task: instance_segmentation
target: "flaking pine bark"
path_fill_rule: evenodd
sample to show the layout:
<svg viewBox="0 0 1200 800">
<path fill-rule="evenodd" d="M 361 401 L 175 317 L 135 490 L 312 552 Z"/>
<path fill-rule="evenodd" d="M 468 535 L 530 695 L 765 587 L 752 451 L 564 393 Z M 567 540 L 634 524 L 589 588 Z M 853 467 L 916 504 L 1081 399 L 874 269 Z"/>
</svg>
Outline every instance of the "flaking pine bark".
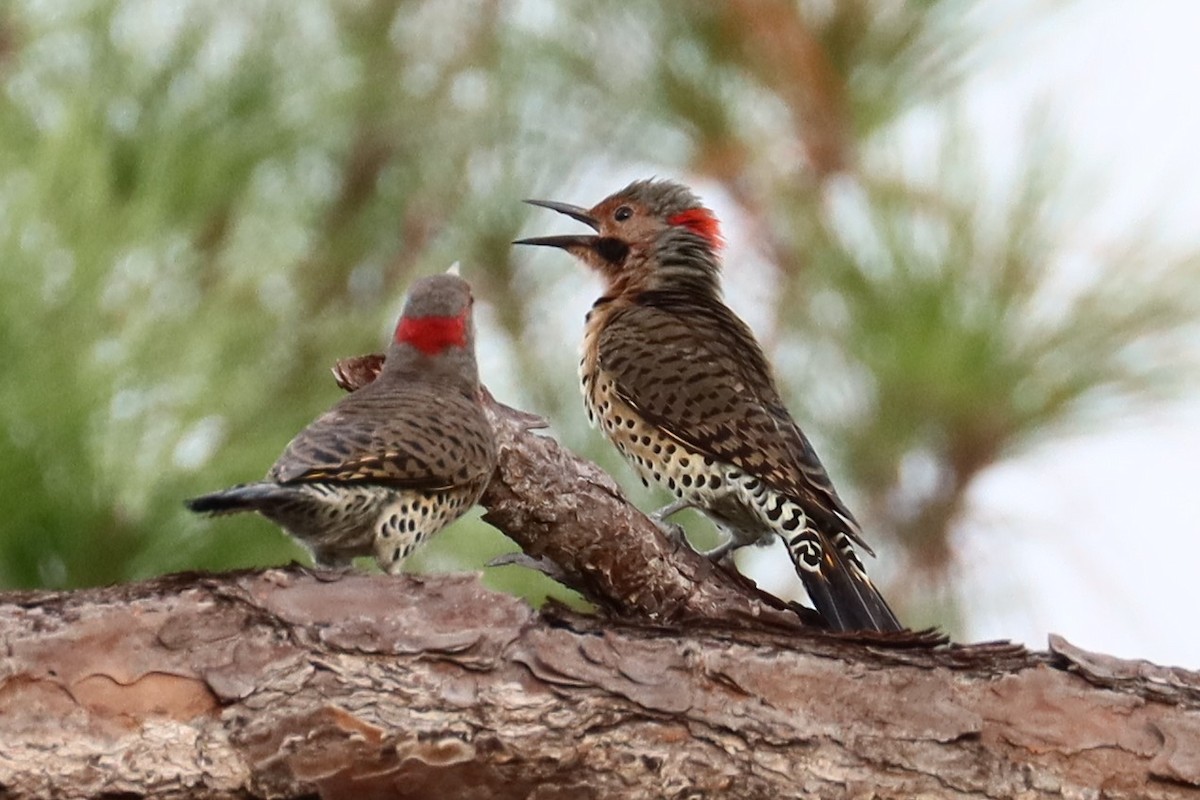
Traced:
<svg viewBox="0 0 1200 800">
<path fill-rule="evenodd" d="M 608 476 L 531 431 L 536 420 L 490 402 L 486 405 L 498 439 L 498 468 L 483 498 L 490 515 L 546 566 L 597 603 L 597 615 L 532 610 L 519 599 L 487 591 L 474 576 L 399 576 L 314 572 L 297 567 L 215 575 L 177 575 L 137 584 L 72 592 L 10 592 L 0 596 L 0 796 L 7 798 L 656 798 L 1187 798 L 1200 796 L 1200 675 L 1087 653 L 1055 638 L 1049 652 L 1033 653 L 1006 643 L 959 646 L 923 634 L 852 636 L 825 632 L 689 549 L 675 544 L 625 501 Z"/>
</svg>

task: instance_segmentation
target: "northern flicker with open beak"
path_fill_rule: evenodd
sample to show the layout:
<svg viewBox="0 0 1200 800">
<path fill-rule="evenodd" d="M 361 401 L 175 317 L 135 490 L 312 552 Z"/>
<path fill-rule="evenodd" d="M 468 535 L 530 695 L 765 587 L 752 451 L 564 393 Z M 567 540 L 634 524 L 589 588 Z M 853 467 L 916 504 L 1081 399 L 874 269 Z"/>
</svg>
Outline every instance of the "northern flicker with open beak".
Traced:
<svg viewBox="0 0 1200 800">
<path fill-rule="evenodd" d="M 188 500 L 187 505 L 192 511 L 215 514 L 256 511 L 282 527 L 311 551 L 316 562 L 324 566 L 344 566 L 355 556 L 373 555 L 381 568 L 393 574 L 420 543 L 460 517 L 477 501 L 496 465 L 492 431 L 483 413 L 475 354 L 470 286 L 456 275 L 439 275 L 414 282 L 377 380 L 347 396 L 298 434 L 289 444 L 263 480 Z"/>
<path fill-rule="evenodd" d="M 536 236 L 515 243 L 562 248 L 599 274 L 607 286 L 587 316 L 580 373 L 587 414 L 644 479 L 666 487 L 677 500 L 655 514 L 660 520 L 688 506 L 700 509 L 728 534 L 729 540 L 711 555 L 778 536 L 785 544 L 799 576 L 818 611 L 836 631 L 895 631 L 903 628 L 867 575 L 854 546 L 871 553 L 853 516 L 840 499 L 813 448 L 785 408 L 766 357 L 748 326 L 723 303 L 720 285 L 722 241 L 718 220 L 687 187 L 668 181 L 637 181 L 589 209 L 536 199 L 527 202 L 565 214 L 595 230 L 595 235 Z"/>
</svg>

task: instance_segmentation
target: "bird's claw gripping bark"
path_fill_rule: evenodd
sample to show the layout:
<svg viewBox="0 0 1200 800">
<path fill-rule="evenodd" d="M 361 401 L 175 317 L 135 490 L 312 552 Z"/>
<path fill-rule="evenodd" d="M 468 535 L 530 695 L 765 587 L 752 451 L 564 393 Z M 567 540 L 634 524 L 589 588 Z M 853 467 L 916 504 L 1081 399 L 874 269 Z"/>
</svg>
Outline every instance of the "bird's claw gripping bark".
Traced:
<svg viewBox="0 0 1200 800">
<path fill-rule="evenodd" d="M 715 547 L 707 550 L 701 550 L 690 543 L 683 529 L 680 525 L 667 521 L 667 518 L 684 509 L 694 507 L 691 503 L 680 499 L 648 515 L 651 520 L 672 540 L 678 543 L 686 544 L 700 554 L 710 559 L 715 563 L 719 563 L 737 547 L 736 537 L 730 532 L 719 527 L 720 532 L 725 535 L 726 539 Z"/>
<path fill-rule="evenodd" d="M 670 541 L 680 544 L 690 546 L 684 530 L 680 525 L 668 521 L 659 517 L 655 514 L 650 514 L 649 518 L 667 537 Z"/>
<path fill-rule="evenodd" d="M 735 543 L 733 537 L 729 537 L 723 542 L 714 547 L 707 550 L 698 550 L 697 552 L 716 563 L 722 561 L 726 556 L 730 555 L 735 548 Z"/>
<path fill-rule="evenodd" d="M 667 518 L 684 509 L 691 507 L 690 503 L 680 499 L 647 515 L 655 524 L 671 541 L 691 546 L 682 527 L 675 523 L 669 522 Z"/>
<path fill-rule="evenodd" d="M 316 580 L 323 583 L 328 582 L 336 582 L 348 577 L 359 574 L 361 572 L 349 561 L 332 564 L 328 563 L 316 564 L 311 568 L 310 572 Z"/>
<path fill-rule="evenodd" d="M 513 566 L 520 566 L 533 570 L 561 583 L 567 584 L 568 575 L 557 563 L 544 556 L 535 558 L 521 551 L 517 551 L 500 555 L 487 562 L 486 567 Z"/>
</svg>

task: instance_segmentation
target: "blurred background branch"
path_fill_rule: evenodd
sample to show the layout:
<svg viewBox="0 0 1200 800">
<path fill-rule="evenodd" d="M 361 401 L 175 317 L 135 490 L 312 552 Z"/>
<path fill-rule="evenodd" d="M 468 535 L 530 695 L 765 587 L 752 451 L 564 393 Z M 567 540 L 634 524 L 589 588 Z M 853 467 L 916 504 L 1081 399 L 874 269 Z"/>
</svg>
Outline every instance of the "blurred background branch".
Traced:
<svg viewBox="0 0 1200 800">
<path fill-rule="evenodd" d="M 961 107 L 967 83 L 996 49 L 969 21 L 981 3 L 958 0 L 886 3 L 743 0 L 720 4 L 426 0 L 258 0 L 233 7 L 145 0 L 19 1 L 0 7 L 0 407 L 0 587 L 69 587 L 119 581 L 175 570 L 280 563 L 300 553 L 265 521 L 201 522 L 184 514 L 181 497 L 259 475 L 290 436 L 339 395 L 327 372 L 336 357 L 377 349 L 411 279 L 460 259 L 478 294 L 482 376 L 502 400 L 549 417 L 563 443 L 597 460 L 633 489 L 615 454 L 586 428 L 575 382 L 576 341 L 595 286 L 566 259 L 515 252 L 507 245 L 526 224 L 522 196 L 591 203 L 637 175 L 666 174 L 691 182 L 728 218 L 730 298 L 766 341 L 791 404 L 883 555 L 874 568 L 909 624 L 963 629 L 958 538 L 970 515 L 969 491 L 989 467 L 1069 431 L 1104 425 L 1188 389 L 1199 288 L 1195 252 L 1163 245 L 1150 234 L 1096 246 L 1076 240 L 1090 197 L 1049 117 L 1027 127 L 1015 164 L 1003 168 L 976 138 Z M 414 560 L 416 569 L 475 569 L 513 544 L 474 519 L 443 535 Z M 514 566 L 489 570 L 489 582 L 539 600 L 555 586 Z M 759 578 L 780 594 L 800 591 L 788 574 Z M 1033 2 L 1019 12 L 1030 25 L 1057 12 Z"/>
</svg>

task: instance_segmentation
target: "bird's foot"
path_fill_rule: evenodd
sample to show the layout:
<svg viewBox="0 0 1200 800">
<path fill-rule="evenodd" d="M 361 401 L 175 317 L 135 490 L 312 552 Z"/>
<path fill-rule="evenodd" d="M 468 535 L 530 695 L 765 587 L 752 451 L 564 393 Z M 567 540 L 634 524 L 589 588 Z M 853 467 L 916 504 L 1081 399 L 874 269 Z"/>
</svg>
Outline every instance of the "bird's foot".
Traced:
<svg viewBox="0 0 1200 800">
<path fill-rule="evenodd" d="M 335 582 L 359 573 L 350 561 L 340 561 L 335 563 L 316 563 L 310 568 L 312 576 L 319 582 Z"/>
<path fill-rule="evenodd" d="M 679 525 L 660 518 L 655 514 L 649 514 L 649 518 L 660 531 L 672 542 L 676 544 L 682 544 L 690 546 L 684 529 Z"/>
<path fill-rule="evenodd" d="M 677 500 L 647 515 L 652 521 L 672 542 L 688 544 L 688 540 L 683 529 L 680 525 L 669 522 L 667 518 L 682 510 L 691 507 L 690 503 L 682 499 Z"/>
<path fill-rule="evenodd" d="M 486 567 L 513 566 L 521 566 L 538 572 L 558 582 L 566 584 L 567 573 L 555 562 L 544 556 L 535 558 L 521 551 L 517 551 L 500 555 L 487 562 Z"/>
<path fill-rule="evenodd" d="M 715 562 L 719 562 L 732 552 L 735 548 L 735 544 L 734 539 L 730 538 L 720 544 L 707 550 L 698 550 L 697 552 Z"/>
</svg>

